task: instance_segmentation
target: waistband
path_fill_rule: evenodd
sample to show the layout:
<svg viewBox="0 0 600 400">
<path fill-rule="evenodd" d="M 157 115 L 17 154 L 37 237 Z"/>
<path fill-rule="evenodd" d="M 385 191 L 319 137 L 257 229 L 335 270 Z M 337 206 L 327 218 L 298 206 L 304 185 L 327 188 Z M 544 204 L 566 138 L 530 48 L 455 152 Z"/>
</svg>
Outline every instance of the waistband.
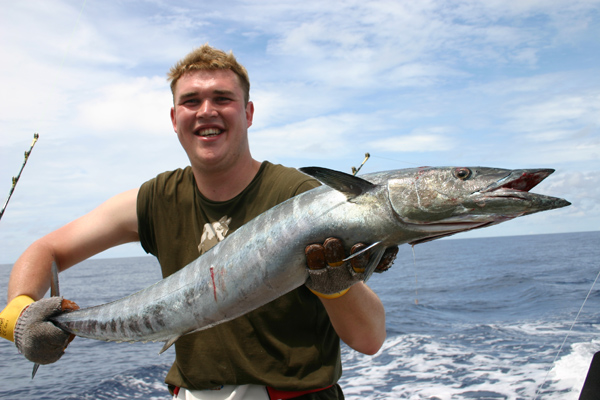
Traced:
<svg viewBox="0 0 600 400">
<path fill-rule="evenodd" d="M 280 390 L 270 387 L 264 387 L 268 396 L 268 400 L 287 400 L 296 398 L 304 395 L 321 391 L 331 388 L 334 385 L 329 385 L 329 386 L 322 388 L 313 389 L 300 391 L 288 391 Z M 173 392 L 175 398 L 177 398 L 182 388 L 178 387 L 174 387 Z M 205 392 L 217 392 L 219 391 L 224 387 L 223 386 L 219 387 Z M 192 393 L 195 391 L 187 391 Z M 205 391 L 197 391 L 199 392 L 203 392 Z"/>
<path fill-rule="evenodd" d="M 270 400 L 286 400 L 296 398 L 306 394 L 313 393 L 321 391 L 328 389 L 334 385 L 331 385 L 324 388 L 319 388 L 310 390 L 300 391 L 284 391 L 269 387 L 266 387 Z"/>
</svg>

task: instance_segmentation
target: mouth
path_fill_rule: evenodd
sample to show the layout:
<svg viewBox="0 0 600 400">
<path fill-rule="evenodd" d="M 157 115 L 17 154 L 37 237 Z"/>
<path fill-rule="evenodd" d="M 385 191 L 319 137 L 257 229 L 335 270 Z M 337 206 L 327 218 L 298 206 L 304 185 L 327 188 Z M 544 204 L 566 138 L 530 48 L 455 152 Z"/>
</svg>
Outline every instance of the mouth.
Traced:
<svg viewBox="0 0 600 400">
<path fill-rule="evenodd" d="M 552 169 L 538 169 L 536 170 L 523 170 L 513 171 L 509 174 L 486 187 L 475 193 L 489 193 L 494 191 L 501 190 L 516 192 L 529 192 L 532 188 L 536 186 L 555 171 Z"/>
<path fill-rule="evenodd" d="M 218 136 L 224 132 L 224 130 L 219 128 L 211 127 L 209 128 L 201 128 L 195 131 L 194 135 L 201 137 L 214 137 Z"/>
<path fill-rule="evenodd" d="M 429 225 L 407 224 L 409 225 L 418 226 L 419 231 L 429 231 L 432 233 L 428 236 L 407 242 L 412 246 L 441 238 L 451 236 L 455 234 L 488 226 L 496 224 L 503 221 L 483 221 L 479 222 L 475 221 L 455 221 L 453 222 L 441 222 Z"/>
<path fill-rule="evenodd" d="M 409 242 L 412 245 L 429 241 L 469 230 L 477 229 L 507 221 L 517 217 L 541 211 L 564 207 L 570 205 L 567 200 L 528 192 L 555 171 L 551 169 L 537 169 L 535 170 L 516 170 L 498 179 L 487 186 L 473 193 L 475 209 L 487 209 L 486 213 L 478 215 L 474 214 L 453 217 L 427 225 L 420 224 L 419 229 L 432 232 L 430 236 Z"/>
</svg>

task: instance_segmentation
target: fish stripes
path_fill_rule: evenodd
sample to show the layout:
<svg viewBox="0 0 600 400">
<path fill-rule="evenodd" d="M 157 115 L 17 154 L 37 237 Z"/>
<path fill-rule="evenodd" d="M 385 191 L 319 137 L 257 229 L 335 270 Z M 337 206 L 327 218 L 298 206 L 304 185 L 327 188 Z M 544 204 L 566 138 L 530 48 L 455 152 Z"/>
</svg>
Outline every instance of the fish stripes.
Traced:
<svg viewBox="0 0 600 400">
<path fill-rule="evenodd" d="M 62 314 L 52 320 L 57 326 L 78 336 L 100 340 L 124 342 L 143 341 L 166 341 L 163 351 L 183 335 L 210 327 L 245 314 L 303 285 L 308 277 L 304 249 L 308 244 L 321 242 L 332 236 L 340 238 L 348 248 L 356 243 L 372 243 L 371 257 L 380 258 L 386 248 L 406 243 L 414 244 L 506 221 L 519 216 L 570 205 L 563 199 L 529 193 L 530 189 L 550 174 L 553 170 L 511 170 L 481 167 L 461 167 L 458 175 L 456 167 L 420 168 L 380 172 L 359 177 L 316 167 L 301 170 L 322 181 L 325 185 L 301 194 L 267 211 L 238 229 L 197 259 L 179 271 L 149 287 L 115 302 Z"/>
</svg>

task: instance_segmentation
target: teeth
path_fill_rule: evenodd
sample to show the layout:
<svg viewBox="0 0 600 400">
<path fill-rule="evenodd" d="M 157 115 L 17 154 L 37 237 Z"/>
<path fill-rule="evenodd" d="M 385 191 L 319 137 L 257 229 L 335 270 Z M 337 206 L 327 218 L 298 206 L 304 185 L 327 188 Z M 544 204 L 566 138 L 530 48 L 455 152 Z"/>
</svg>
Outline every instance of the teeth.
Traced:
<svg viewBox="0 0 600 400">
<path fill-rule="evenodd" d="M 209 129 L 204 129 L 199 131 L 198 134 L 199 136 L 208 137 L 215 136 L 219 135 L 222 131 L 220 129 L 214 128 L 207 128 Z"/>
</svg>

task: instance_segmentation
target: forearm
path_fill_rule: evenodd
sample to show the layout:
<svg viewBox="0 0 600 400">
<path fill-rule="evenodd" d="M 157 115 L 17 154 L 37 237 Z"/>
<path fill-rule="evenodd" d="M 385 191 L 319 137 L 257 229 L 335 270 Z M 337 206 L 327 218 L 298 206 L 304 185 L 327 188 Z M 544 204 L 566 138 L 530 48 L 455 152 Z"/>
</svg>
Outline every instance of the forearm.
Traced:
<svg viewBox="0 0 600 400">
<path fill-rule="evenodd" d="M 53 250 L 40 239 L 31 245 L 19 258 L 12 269 L 8 286 L 8 303 L 17 296 L 24 294 L 36 300 L 41 299 L 48 290 L 50 286 L 51 272 L 51 265 L 54 260 Z"/>
<path fill-rule="evenodd" d="M 377 295 L 363 282 L 358 282 L 343 296 L 333 299 L 321 299 L 327 311 L 334 328 L 342 340 L 349 346 L 355 350 L 370 355 L 375 354 L 381 347 L 386 337 L 385 322 L 385 311 L 383 305 Z"/>
<path fill-rule="evenodd" d="M 136 210 L 137 188 L 115 196 L 87 214 L 34 242 L 21 256 L 14 265 L 9 282 L 8 293 L 9 301 L 18 295 L 24 294 L 36 300 L 42 298 L 47 291 L 50 285 L 52 261 L 56 261 L 60 272 L 84 260 L 109 248 L 122 244 L 139 240 L 137 232 L 137 215 Z"/>
</svg>

